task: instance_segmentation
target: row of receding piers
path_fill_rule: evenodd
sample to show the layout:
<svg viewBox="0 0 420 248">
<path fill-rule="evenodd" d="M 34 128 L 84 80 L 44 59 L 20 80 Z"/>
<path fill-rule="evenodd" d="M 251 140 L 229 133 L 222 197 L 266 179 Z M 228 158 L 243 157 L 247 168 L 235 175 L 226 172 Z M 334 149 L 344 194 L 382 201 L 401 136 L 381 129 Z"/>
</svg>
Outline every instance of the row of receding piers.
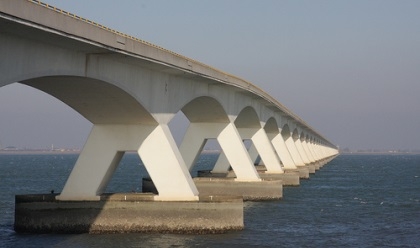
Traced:
<svg viewBox="0 0 420 248">
<path fill-rule="evenodd" d="M 299 186 L 301 180 L 309 179 L 310 176 L 337 156 L 333 155 L 311 164 L 297 167 L 297 169 L 287 170 L 283 173 L 267 173 L 266 166 L 262 164 L 254 165 L 262 181 L 237 181 L 234 171 L 230 169 L 226 172 L 198 171 L 197 177 L 193 179 L 200 194 L 198 201 L 159 201 L 154 198 L 158 193 L 150 178 L 143 178 L 142 185 L 143 193 L 103 193 L 98 201 L 56 201 L 57 194 L 35 195 L 22 195 L 16 196 L 15 228 L 16 232 L 45 233 L 120 233 L 133 232 L 208 233 L 221 233 L 229 231 L 240 230 L 244 229 L 244 214 L 243 201 L 254 201 L 281 200 L 283 196 L 283 187 L 294 187 Z"/>
<path fill-rule="evenodd" d="M 273 98 L 251 83 L 198 62 L 92 23 L 47 5 L 33 1 L 1 0 L 0 5 L 0 25 L 2 29 L 0 52 L 4 61 L 0 79 L 0 86 L 18 82 L 46 92 L 70 106 L 94 125 L 80 155 L 61 192 L 56 194 L 16 196 L 15 230 L 20 232 L 97 233 L 136 232 L 176 232 L 213 233 L 244 228 L 243 200 L 277 200 L 283 197 L 283 186 L 297 186 L 301 178 L 306 178 L 338 154 L 336 147 Z M 142 181 L 144 193 L 109 193 L 103 192 L 126 151 L 137 151 L 150 177 Z M 213 170 L 200 172 L 193 180 L 190 172 L 200 155 L 207 139 L 216 139 L 222 149 Z M 169 122 L 180 110 L 190 122 L 182 142 L 178 147 L 168 126 Z M 243 140 L 251 140 L 253 145 L 246 150 Z M 259 156 L 264 166 L 253 166 Z"/>
</svg>

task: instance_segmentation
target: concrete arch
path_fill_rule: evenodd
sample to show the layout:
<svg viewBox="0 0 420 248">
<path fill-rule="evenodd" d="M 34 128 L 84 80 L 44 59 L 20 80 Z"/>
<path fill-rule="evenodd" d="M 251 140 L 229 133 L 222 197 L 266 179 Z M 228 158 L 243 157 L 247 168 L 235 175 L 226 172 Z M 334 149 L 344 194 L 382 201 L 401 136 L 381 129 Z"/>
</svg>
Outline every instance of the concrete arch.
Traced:
<svg viewBox="0 0 420 248">
<path fill-rule="evenodd" d="M 288 124 L 284 124 L 281 130 L 281 134 L 282 134 L 284 140 L 290 139 L 288 138 L 291 137 L 291 132 Z"/>
<path fill-rule="evenodd" d="M 226 123 L 230 121 L 222 105 L 215 99 L 211 97 L 206 96 L 202 96 L 196 98 L 192 100 L 184 106 L 181 110 L 184 114 L 189 120 L 191 122 L 197 123 L 201 123 L 205 122 L 208 123 L 212 122 L 219 123 Z"/>
<path fill-rule="evenodd" d="M 313 141 L 313 136 L 311 135 L 309 135 L 309 141 L 312 145 Z"/>
<path fill-rule="evenodd" d="M 305 140 L 306 139 L 306 135 L 305 131 L 301 129 L 299 133 L 299 137 L 301 141 Z"/>
<path fill-rule="evenodd" d="M 287 149 L 286 141 L 284 137 L 290 137 L 290 131 L 288 125 L 283 126 L 282 130 L 279 129 L 277 120 L 273 117 L 268 119 L 264 127 L 265 130 L 276 152 L 279 159 L 280 159 L 283 170 L 287 171 L 288 170 L 295 170 L 296 166 L 291 154 L 288 148 Z"/>
<path fill-rule="evenodd" d="M 21 83 L 41 90 L 64 102 L 94 124 L 92 130 L 81 154 L 61 193 L 57 198 L 61 200 L 95 200 L 102 194 L 126 150 L 137 150 L 156 186 L 159 192 L 159 197 L 163 199 L 173 198 L 174 192 L 178 191 L 181 198 L 196 199 L 197 191 L 190 177 L 182 170 L 186 168 L 176 150 L 169 131 L 166 126 L 161 127 L 148 111 L 132 96 L 117 86 L 100 80 L 85 77 L 69 76 L 50 76 L 24 80 Z M 179 174 L 178 182 L 168 183 L 168 178 L 174 174 Z M 167 164 L 179 164 L 178 168 L 173 166 L 167 167 Z M 157 153 L 166 154 L 161 156 L 154 155 Z M 165 158 L 165 164 L 160 158 Z"/>
<path fill-rule="evenodd" d="M 247 107 L 243 108 L 237 116 L 234 122 L 236 127 L 239 128 L 261 128 L 260 120 L 258 115 L 254 108 L 250 106 L 245 106 Z"/>
<path fill-rule="evenodd" d="M 301 137 L 302 133 L 300 127 L 298 126 L 294 128 L 292 135 L 294 142 L 300 158 L 306 166 L 307 165 L 311 163 L 311 162 L 307 153 L 303 145 Z"/>
<path fill-rule="evenodd" d="M 291 132 L 289 124 L 285 124 L 282 129 L 281 133 L 284 140 L 286 144 L 288 150 L 296 166 L 304 166 L 305 164 L 301 157 L 295 142 L 296 138 L 296 128 L 293 129 L 293 133 Z"/>
<path fill-rule="evenodd" d="M 280 159 L 283 170 L 293 169 L 297 169 L 296 168 L 295 164 L 287 147 L 284 139 L 283 136 L 280 131 L 276 118 L 272 117 L 270 118 L 269 118 L 265 124 L 264 128 L 277 154 L 279 159 Z"/>
<path fill-rule="evenodd" d="M 294 140 L 298 140 L 300 136 L 299 133 L 298 129 L 296 128 L 295 128 L 292 133 L 292 137 Z"/>
<path fill-rule="evenodd" d="M 93 124 L 136 124 L 157 125 L 157 123 L 149 112 L 135 99 L 131 95 L 115 85 L 91 78 L 72 76 L 48 76 L 20 81 L 24 84 L 42 91 L 53 96 L 66 104 L 83 116 Z"/>
<path fill-rule="evenodd" d="M 266 121 L 264 128 L 267 134 L 278 134 L 280 133 L 279 128 L 277 121 L 273 116 Z"/>
<path fill-rule="evenodd" d="M 311 164 L 315 163 L 317 159 L 315 157 L 312 151 L 311 150 L 308 140 L 308 133 L 304 133 L 306 132 L 303 130 L 302 129 L 300 136 L 300 142 L 302 145 L 304 151 L 308 160 Z M 318 168 L 319 170 L 319 167 Z"/>
<path fill-rule="evenodd" d="M 281 163 L 275 151 L 270 139 L 265 130 L 261 125 L 260 117 L 258 115 L 259 112 L 264 112 L 260 110 L 260 108 L 258 112 L 254 107 L 249 105 L 241 109 L 234 122 L 236 128 L 242 140 L 251 140 L 252 143 L 245 155 L 246 157 L 248 154 L 252 166 L 257 162 L 259 156 L 266 167 L 268 173 L 284 173 L 281 167 Z M 224 154 L 222 154 L 216 164 L 215 169 L 221 171 L 228 170 L 226 169 L 230 166 L 224 158 Z"/>
<path fill-rule="evenodd" d="M 297 166 L 304 165 L 298 151 L 291 132 L 296 127 L 313 130 L 315 147 L 320 157 L 327 155 L 329 142 L 276 100 L 251 83 L 193 60 L 119 33 L 108 30 L 49 9 L 41 7 L 35 12 L 27 11 L 29 3 L 21 0 L 20 5 L 2 4 L 2 27 L 0 39 L 1 69 L 0 86 L 20 82 L 42 90 L 60 99 L 94 123 L 92 131 L 59 199 L 64 200 L 97 200 L 124 151 L 137 150 L 155 184 L 161 200 L 198 200 L 198 193 L 187 168 L 206 138 L 217 138 L 239 181 L 256 181 L 260 180 L 241 139 L 251 137 L 254 143 L 258 143 L 260 154 L 272 148 L 263 123 L 273 117 L 277 118 L 277 123 L 288 123 L 276 137 L 281 137 Z M 167 125 L 180 110 L 191 122 L 179 150 Z"/>
<path fill-rule="evenodd" d="M 245 147 L 237 130 L 225 111 L 222 104 L 214 98 L 202 96 L 194 99 L 188 103 L 181 109 L 185 115 L 190 121 L 190 123 L 183 140 L 179 148 L 188 170 L 191 170 L 195 164 L 205 144 L 208 139 L 217 139 L 225 155 L 225 161 L 221 164 L 225 172 L 231 165 L 236 174 L 238 180 L 250 180 L 252 181 L 259 180 L 256 170 L 251 166 L 251 162 L 249 157 L 246 153 Z M 206 114 L 206 110 L 210 111 L 209 115 Z M 256 117 L 258 123 L 258 117 Z M 248 109 L 245 113 L 247 114 Z"/>
<path fill-rule="evenodd" d="M 252 106 L 245 106 L 239 113 L 235 119 L 234 123 L 243 141 L 244 140 L 252 140 L 254 143 L 255 139 L 254 138 L 256 133 L 261 130 L 261 125 L 260 120 L 256 111 Z M 253 142 L 249 148 L 248 146 L 248 152 L 253 163 L 255 163 L 258 158 L 259 154 L 256 147 Z"/>
</svg>

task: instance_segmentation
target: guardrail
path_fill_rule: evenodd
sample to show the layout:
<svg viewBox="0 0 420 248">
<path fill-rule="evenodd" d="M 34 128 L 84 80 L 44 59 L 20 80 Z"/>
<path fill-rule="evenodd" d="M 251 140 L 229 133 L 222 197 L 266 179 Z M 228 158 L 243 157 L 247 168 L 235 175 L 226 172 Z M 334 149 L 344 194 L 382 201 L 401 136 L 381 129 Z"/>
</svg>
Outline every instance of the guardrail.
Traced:
<svg viewBox="0 0 420 248">
<path fill-rule="evenodd" d="M 146 41 L 124 33 L 118 31 L 107 27 L 103 25 L 87 19 L 74 14 L 56 7 L 42 2 L 38 0 L 27 0 L 27 1 L 44 7 L 55 11 L 65 15 L 73 18 L 87 23 L 97 27 L 124 37 L 144 44 L 155 48 L 169 53 L 200 65 L 206 67 L 224 74 L 230 77 L 236 78 L 244 81 L 246 81 L 235 76 L 217 69 L 195 60 L 169 50 Z"/>
</svg>

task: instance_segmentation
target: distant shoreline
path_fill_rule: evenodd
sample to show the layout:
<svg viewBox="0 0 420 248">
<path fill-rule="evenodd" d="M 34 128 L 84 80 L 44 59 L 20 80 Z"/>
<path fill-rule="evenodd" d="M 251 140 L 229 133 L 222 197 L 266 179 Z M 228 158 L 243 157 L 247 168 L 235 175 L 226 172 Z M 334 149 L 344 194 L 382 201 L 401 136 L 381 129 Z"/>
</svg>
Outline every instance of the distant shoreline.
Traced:
<svg viewBox="0 0 420 248">
<path fill-rule="evenodd" d="M 25 155 L 39 155 L 43 154 L 47 155 L 64 154 L 80 154 L 82 150 L 0 150 L 0 155 L 12 155 L 16 154 Z M 356 152 L 340 152 L 340 155 L 420 155 L 420 152 L 415 151 L 413 152 L 397 152 L 399 151 L 391 152 L 360 152 L 354 151 Z M 218 150 L 205 150 L 201 152 L 203 153 L 201 154 L 217 154 L 221 152 Z M 136 151 L 126 151 L 126 153 L 136 153 Z"/>
<path fill-rule="evenodd" d="M 79 150 L 0 150 L 0 155 L 13 155 L 17 154 L 22 155 L 43 155 L 41 154 L 50 155 L 69 154 L 79 154 L 82 152 Z M 217 154 L 221 152 L 218 150 L 205 150 L 201 152 L 204 154 Z M 125 153 L 137 153 L 134 151 L 128 151 Z"/>
<path fill-rule="evenodd" d="M 340 155 L 420 155 L 420 152 L 340 152 Z"/>
<path fill-rule="evenodd" d="M 56 150 L 58 151 L 52 150 L 0 150 L 0 155 L 8 155 L 19 154 L 23 155 L 42 154 L 50 155 L 55 154 L 80 154 L 81 151 L 75 150 Z"/>
</svg>

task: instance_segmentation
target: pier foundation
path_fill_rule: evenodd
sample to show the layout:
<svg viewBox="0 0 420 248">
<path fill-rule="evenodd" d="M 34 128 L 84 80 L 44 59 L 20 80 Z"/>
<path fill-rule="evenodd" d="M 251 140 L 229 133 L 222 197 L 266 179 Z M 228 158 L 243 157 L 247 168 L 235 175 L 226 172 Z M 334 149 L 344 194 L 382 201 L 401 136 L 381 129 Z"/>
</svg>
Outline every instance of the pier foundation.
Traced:
<svg viewBox="0 0 420 248">
<path fill-rule="evenodd" d="M 299 172 L 291 171 L 286 172 L 281 174 L 272 173 L 268 173 L 259 171 L 259 175 L 261 179 L 270 180 L 281 180 L 284 187 L 285 186 L 299 186 L 300 184 Z"/>
<path fill-rule="evenodd" d="M 155 201 L 152 194 L 126 193 L 104 194 L 99 201 L 57 201 L 54 194 L 44 195 L 19 195 L 15 197 L 15 221 L 14 228 L 16 232 L 43 233 L 122 233 L 145 232 L 180 233 L 221 233 L 233 230 L 240 230 L 244 228 L 243 215 L 243 201 L 241 197 L 223 196 L 206 196 L 200 197 L 199 201 L 185 201 L 169 202 Z"/>
<path fill-rule="evenodd" d="M 300 186 L 299 171 L 297 170 L 293 170 L 287 171 L 284 173 L 268 173 L 263 169 L 259 169 L 259 166 L 257 169 L 260 178 L 266 180 L 281 180 L 283 186 Z M 215 173 L 211 171 L 207 170 L 197 171 L 197 176 L 200 177 L 222 178 L 224 177 L 233 178 L 234 178 L 234 172 L 224 173 Z"/>
<path fill-rule="evenodd" d="M 282 198 L 283 191 L 282 186 L 282 180 L 274 180 L 248 181 L 238 181 L 234 178 L 218 177 L 197 177 L 193 179 L 195 184 L 199 192 L 200 196 L 213 195 L 236 196 L 243 197 L 243 200 L 248 201 L 278 200 Z M 143 192 L 150 192 L 157 193 L 153 182 L 148 178 L 144 178 L 142 184 Z"/>
<path fill-rule="evenodd" d="M 195 184 L 201 196 L 202 195 L 219 195 L 242 196 L 244 201 L 255 201 L 274 200 L 278 200 L 283 197 L 282 180 L 276 180 L 270 179 L 259 181 L 237 181 L 233 178 L 222 178 L 202 177 L 193 178 Z"/>
<path fill-rule="evenodd" d="M 311 163 L 311 164 L 306 165 L 308 169 L 310 174 L 315 174 L 316 170 L 316 168 L 315 164 Z"/>
<path fill-rule="evenodd" d="M 299 178 L 302 179 L 309 179 L 309 170 L 308 166 L 297 166 L 297 168 L 295 169 L 284 169 L 284 170 L 286 173 L 291 172 L 298 172 L 299 174 Z"/>
</svg>

